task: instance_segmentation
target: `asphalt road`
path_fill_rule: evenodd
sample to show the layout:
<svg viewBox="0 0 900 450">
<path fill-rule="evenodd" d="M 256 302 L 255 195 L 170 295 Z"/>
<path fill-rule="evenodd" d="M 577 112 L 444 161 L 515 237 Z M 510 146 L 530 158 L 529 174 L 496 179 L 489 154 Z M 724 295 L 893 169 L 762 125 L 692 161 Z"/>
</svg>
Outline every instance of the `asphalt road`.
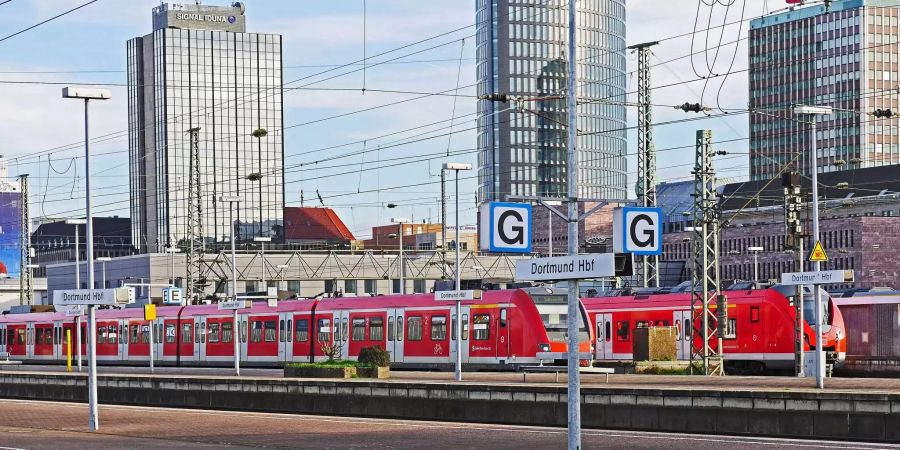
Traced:
<svg viewBox="0 0 900 450">
<path fill-rule="evenodd" d="M 100 405 L 100 431 L 93 433 L 87 430 L 87 407 L 83 404 L 13 400 L 0 400 L 0 449 L 116 448 L 214 449 L 225 448 L 405 449 L 540 449 L 565 448 L 567 430 L 556 428 L 511 426 L 296 415 Z M 838 449 L 880 449 L 893 447 L 878 444 L 682 434 L 584 430 L 582 448 L 677 449 L 817 448 Z"/>
</svg>

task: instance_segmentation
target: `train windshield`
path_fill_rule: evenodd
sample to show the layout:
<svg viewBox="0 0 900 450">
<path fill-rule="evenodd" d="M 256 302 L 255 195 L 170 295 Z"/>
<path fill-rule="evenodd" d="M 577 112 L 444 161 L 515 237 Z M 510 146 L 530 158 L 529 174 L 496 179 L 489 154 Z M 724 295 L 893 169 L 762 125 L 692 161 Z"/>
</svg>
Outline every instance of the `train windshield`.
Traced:
<svg viewBox="0 0 900 450">
<path fill-rule="evenodd" d="M 568 314 L 567 295 L 565 293 L 543 294 L 538 294 L 532 293 L 533 300 L 541 317 L 544 326 L 551 341 L 565 341 L 567 338 Z M 584 310 L 580 308 L 580 313 L 578 318 L 579 334 L 579 341 L 585 341 L 589 340 L 589 336 L 584 315 Z"/>
<path fill-rule="evenodd" d="M 804 295 L 803 308 L 804 320 L 811 326 L 815 326 L 815 301 L 812 290 L 810 286 L 804 286 Z M 822 312 L 823 332 L 827 332 L 830 328 L 832 321 L 829 313 L 830 309 L 828 306 L 831 300 L 831 296 L 823 289 L 819 287 L 822 307 Z M 777 285 L 772 288 L 788 298 L 793 305 L 796 300 L 797 294 L 796 286 L 781 285 Z"/>
</svg>

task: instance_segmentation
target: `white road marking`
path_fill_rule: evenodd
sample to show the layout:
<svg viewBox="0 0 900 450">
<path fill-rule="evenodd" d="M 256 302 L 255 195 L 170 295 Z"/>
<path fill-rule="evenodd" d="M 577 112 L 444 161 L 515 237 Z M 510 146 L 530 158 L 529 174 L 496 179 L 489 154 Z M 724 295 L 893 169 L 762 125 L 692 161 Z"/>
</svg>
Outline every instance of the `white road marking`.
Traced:
<svg viewBox="0 0 900 450">
<path fill-rule="evenodd" d="M 141 410 L 152 410 L 169 413 L 181 412 L 200 415 L 227 417 L 236 415 L 270 419 L 328 422 L 333 423 L 348 423 L 375 424 L 408 428 L 412 427 L 419 428 L 455 429 L 502 432 L 523 432 L 541 434 L 563 435 L 567 433 L 566 429 L 532 426 L 460 424 L 449 422 L 425 421 L 352 417 L 344 418 L 303 414 L 277 413 L 265 413 L 238 411 L 215 411 L 185 408 L 173 408 L 129 405 L 101 405 L 105 408 Z M 677 433 L 583 429 L 582 435 L 605 437 L 623 437 L 647 439 L 663 439 L 705 442 L 721 442 L 770 446 L 815 447 L 827 446 L 833 449 L 878 449 L 897 448 L 893 445 L 863 442 L 759 437 L 749 437 L 730 435 L 685 434 Z M 11 402 L 41 405 L 53 404 L 60 407 L 79 408 L 85 409 L 87 404 L 78 404 L 32 400 L 2 399 L 0 402 Z"/>
</svg>

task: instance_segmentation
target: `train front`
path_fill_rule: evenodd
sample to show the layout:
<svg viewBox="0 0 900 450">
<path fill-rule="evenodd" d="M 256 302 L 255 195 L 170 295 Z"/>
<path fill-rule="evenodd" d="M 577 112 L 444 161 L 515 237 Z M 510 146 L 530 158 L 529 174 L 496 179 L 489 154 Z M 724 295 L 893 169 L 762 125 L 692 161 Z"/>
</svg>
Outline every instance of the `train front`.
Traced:
<svg viewBox="0 0 900 450">
<path fill-rule="evenodd" d="M 847 335 L 843 317 L 840 311 L 831 296 L 824 289 L 819 288 L 822 306 L 822 333 L 823 349 L 826 355 L 826 362 L 836 367 L 842 366 L 846 356 L 846 343 Z M 804 314 L 806 342 L 805 348 L 809 351 L 814 351 L 816 346 L 815 325 L 815 297 L 810 287 L 804 285 Z"/>
<path fill-rule="evenodd" d="M 548 354 L 546 360 L 553 359 L 555 365 L 564 365 L 568 362 L 563 354 L 568 351 L 567 337 L 568 315 L 567 290 L 553 287 L 536 287 L 532 288 L 524 288 L 531 298 L 540 316 L 547 338 L 546 342 L 538 343 L 538 358 L 543 359 L 540 354 Z M 587 326 L 587 315 L 583 305 L 579 302 L 579 314 L 578 318 L 579 336 L 579 351 L 583 354 L 593 354 L 591 330 Z M 590 366 L 590 359 L 581 359 L 581 366 Z"/>
</svg>

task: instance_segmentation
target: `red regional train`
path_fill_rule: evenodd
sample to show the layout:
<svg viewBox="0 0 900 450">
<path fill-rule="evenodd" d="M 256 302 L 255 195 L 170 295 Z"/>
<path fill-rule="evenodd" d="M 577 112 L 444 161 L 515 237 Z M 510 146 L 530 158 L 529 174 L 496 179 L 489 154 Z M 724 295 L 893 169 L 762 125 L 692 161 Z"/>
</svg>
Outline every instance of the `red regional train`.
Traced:
<svg viewBox="0 0 900 450">
<path fill-rule="evenodd" d="M 455 302 L 435 301 L 433 294 L 350 297 L 280 301 L 276 308 L 257 302 L 247 309 L 239 310 L 239 327 L 234 326 L 232 311 L 218 309 L 217 305 L 165 306 L 157 308 L 157 321 L 144 321 L 142 308 L 98 310 L 96 336 L 98 361 L 106 363 L 147 363 L 152 344 L 155 359 L 166 365 L 229 365 L 233 361 L 235 328 L 239 329 L 240 357 L 245 365 L 265 366 L 326 359 L 322 344 L 340 343 L 342 359 L 355 359 L 363 347 L 378 346 L 388 349 L 395 367 L 452 368 L 456 358 Z M 462 307 L 463 363 L 470 367 L 498 368 L 539 363 L 538 353 L 565 351 L 566 305 L 554 296 L 541 295 L 541 290 L 486 291 L 482 298 Z M 0 317 L 0 351 L 8 352 L 11 358 L 28 362 L 64 362 L 66 358 L 66 330 L 76 339 L 75 318 L 52 312 L 44 313 L 10 314 Z M 580 352 L 592 352 L 593 330 L 586 325 L 586 313 L 583 309 L 580 319 Z M 150 326 L 154 328 L 154 342 L 150 342 Z M 82 322 L 81 336 L 86 336 L 86 325 Z M 82 356 L 87 354 L 82 344 Z"/>
<path fill-rule="evenodd" d="M 793 287 L 777 286 L 769 289 L 727 290 L 728 324 L 722 342 L 726 368 L 733 373 L 760 373 L 766 370 L 780 370 L 794 368 L 794 332 L 795 310 L 792 305 Z M 677 360 L 689 359 L 691 350 L 691 292 L 665 294 L 641 294 L 625 296 L 586 298 L 582 300 L 596 331 L 595 360 L 632 360 L 633 330 L 640 327 L 675 326 L 677 334 L 676 341 Z M 846 332 L 842 315 L 829 295 L 823 289 L 821 293 L 827 301 L 824 318 L 823 337 L 828 363 L 840 366 L 846 357 Z M 805 351 L 815 350 L 814 307 L 810 291 L 805 297 L 804 319 Z M 713 341 L 711 345 L 716 349 L 719 342 Z"/>
</svg>

